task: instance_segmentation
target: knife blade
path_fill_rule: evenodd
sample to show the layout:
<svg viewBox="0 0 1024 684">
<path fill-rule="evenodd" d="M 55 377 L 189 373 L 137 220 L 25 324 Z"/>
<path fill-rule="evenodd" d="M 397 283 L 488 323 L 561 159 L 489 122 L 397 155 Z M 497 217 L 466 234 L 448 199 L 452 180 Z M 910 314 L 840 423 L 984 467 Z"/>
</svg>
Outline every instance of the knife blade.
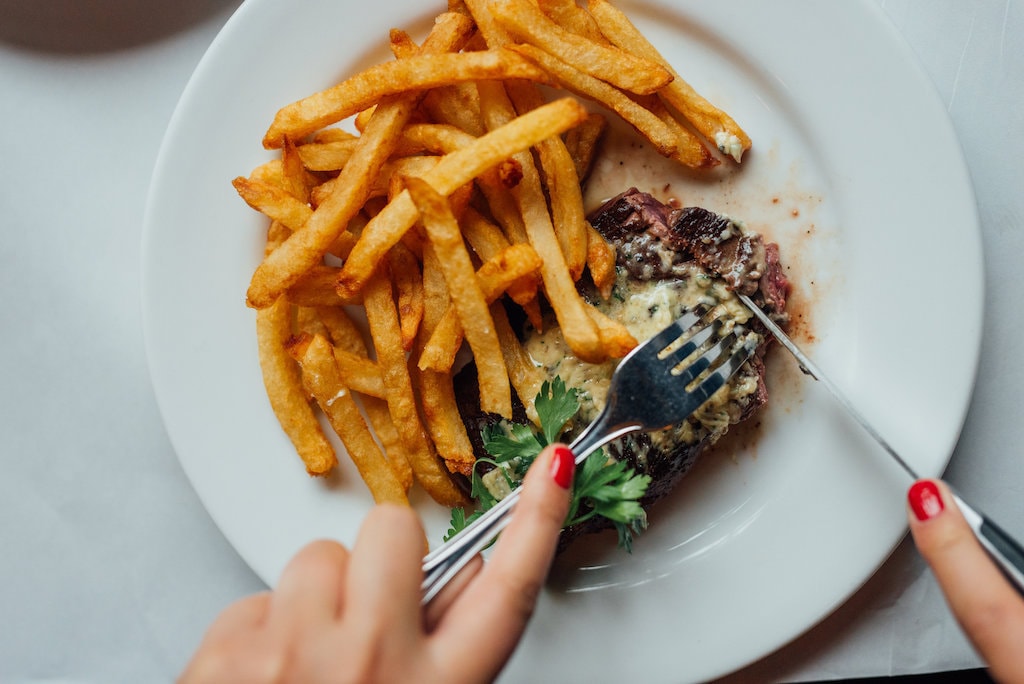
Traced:
<svg viewBox="0 0 1024 684">
<path fill-rule="evenodd" d="M 804 372 L 825 386 L 833 397 L 848 413 L 902 468 L 914 481 L 922 478 L 873 426 L 842 392 L 769 316 L 746 295 L 736 292 L 739 299 L 769 331 L 796 359 Z M 965 502 L 955 491 L 953 497 L 977 539 L 1017 591 L 1024 597 L 1024 547 L 988 518 Z"/>
</svg>

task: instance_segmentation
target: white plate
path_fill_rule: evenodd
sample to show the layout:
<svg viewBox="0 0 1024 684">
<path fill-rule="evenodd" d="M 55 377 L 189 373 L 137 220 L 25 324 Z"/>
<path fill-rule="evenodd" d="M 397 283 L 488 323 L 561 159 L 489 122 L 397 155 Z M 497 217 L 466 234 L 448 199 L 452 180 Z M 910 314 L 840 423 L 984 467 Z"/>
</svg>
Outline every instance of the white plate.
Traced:
<svg viewBox="0 0 1024 684">
<path fill-rule="evenodd" d="M 710 3 L 656 0 L 622 5 L 698 89 L 734 115 L 756 142 L 741 171 L 703 182 L 647 159 L 635 151 L 621 157 L 635 176 L 615 175 L 617 149 L 590 196 L 656 175 L 686 202 L 730 212 L 779 241 L 815 338 L 812 354 L 915 467 L 929 476 L 941 473 L 954 447 L 972 389 L 980 338 L 982 275 L 979 232 L 970 184 L 953 131 L 927 79 L 875 3 L 737 0 Z M 277 108 L 385 56 L 387 29 L 397 25 L 423 34 L 437 9 L 413 0 L 391 0 L 372 15 L 357 1 L 250 0 L 231 19 L 198 67 L 179 104 L 162 148 L 148 204 L 143 255 L 145 332 L 154 387 L 171 439 L 194 488 L 230 542 L 261 577 L 272 585 L 289 556 L 308 540 L 326 535 L 350 543 L 371 500 L 350 468 L 328 483 L 308 479 L 269 410 L 257 366 L 253 313 L 244 307 L 245 288 L 261 253 L 264 222 L 235 196 L 229 181 L 268 158 L 258 143 Z M 690 681 L 723 675 L 776 649 L 823 618 L 871 575 L 904 533 L 903 477 L 819 389 L 793 373 L 790 361 L 777 355 L 773 369 L 775 398 L 755 439 L 734 442 L 735 452 L 703 461 L 671 499 L 653 510 L 651 527 L 628 558 L 599 539 L 580 545 L 561 561 L 527 635 L 505 674 L 506 681 Z M 439 539 L 447 514 L 418 497 L 433 539 Z"/>
</svg>

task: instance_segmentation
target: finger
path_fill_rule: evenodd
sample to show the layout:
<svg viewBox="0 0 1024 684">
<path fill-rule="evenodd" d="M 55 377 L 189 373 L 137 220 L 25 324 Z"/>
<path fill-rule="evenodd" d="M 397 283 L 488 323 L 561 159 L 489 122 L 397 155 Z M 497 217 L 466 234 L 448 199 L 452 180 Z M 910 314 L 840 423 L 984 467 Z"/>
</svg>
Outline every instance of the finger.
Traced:
<svg viewBox="0 0 1024 684">
<path fill-rule="evenodd" d="M 555 552 L 559 533 L 568 511 L 569 495 L 574 469 L 573 454 L 563 445 L 554 445 L 545 449 L 531 467 L 525 479 L 521 496 L 511 521 L 499 540 L 491 558 L 480 573 L 448 610 L 435 633 L 438 648 L 445 652 L 440 657 L 459 658 L 470 673 L 482 680 L 494 676 L 512 652 L 532 613 Z M 466 649 L 465 645 L 485 632 L 488 636 L 489 649 Z"/>
<path fill-rule="evenodd" d="M 258 641 L 261 629 L 265 621 L 270 601 L 270 592 L 261 592 L 236 601 L 223 610 L 210 626 L 196 651 L 177 681 L 182 684 L 199 684 L 223 681 L 229 676 L 234 677 L 240 676 L 242 668 L 248 668 L 251 660 L 246 653 L 247 646 Z"/>
<path fill-rule="evenodd" d="M 319 627 L 340 615 L 343 587 L 350 555 L 340 543 L 328 540 L 313 541 L 301 549 L 286 566 L 271 597 L 268 620 L 272 627 L 290 632 L 296 630 L 302 631 L 310 627 Z"/>
<path fill-rule="evenodd" d="M 271 595 L 269 591 L 251 595 L 236 601 L 223 610 L 212 623 L 206 633 L 203 642 L 215 642 L 225 637 L 235 637 L 242 633 L 260 628 L 264 623 L 268 610 Z"/>
<path fill-rule="evenodd" d="M 483 565 L 482 557 L 477 555 L 467 563 L 465 567 L 434 597 L 426 608 L 424 619 L 425 630 L 429 633 L 433 631 L 449 608 L 478 574 Z"/>
<path fill-rule="evenodd" d="M 383 503 L 373 508 L 363 523 L 353 550 L 346 585 L 346 619 L 351 613 L 352 619 L 369 624 L 390 626 L 413 625 L 418 631 L 422 627 L 420 604 L 422 576 L 422 559 L 425 546 L 425 535 L 419 519 L 411 508 Z"/>
<path fill-rule="evenodd" d="M 908 495 L 910 529 L 918 549 L 932 569 L 954 615 L 983 658 L 988 662 L 995 678 L 1004 681 L 1024 681 L 1024 661 L 1019 656 L 1020 645 L 1024 643 L 1024 600 L 1012 587 L 978 542 L 952 497 L 948 487 L 941 481 L 923 480 L 913 484 Z"/>
</svg>

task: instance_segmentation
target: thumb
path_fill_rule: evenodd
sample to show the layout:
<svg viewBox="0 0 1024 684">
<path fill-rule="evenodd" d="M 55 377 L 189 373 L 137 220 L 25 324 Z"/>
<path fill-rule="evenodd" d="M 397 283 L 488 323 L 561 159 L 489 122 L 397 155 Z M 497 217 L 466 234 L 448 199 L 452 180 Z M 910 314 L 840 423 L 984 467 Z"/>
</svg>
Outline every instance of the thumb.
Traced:
<svg viewBox="0 0 1024 684">
<path fill-rule="evenodd" d="M 1024 681 L 1024 660 L 1019 653 L 1024 641 L 1024 600 L 1009 583 L 981 546 L 957 506 L 947 485 L 939 480 L 920 480 L 912 485 L 908 493 L 908 519 L 915 544 L 935 575 L 952 612 L 979 653 L 988 663 L 994 677 L 1002 681 Z"/>
<path fill-rule="evenodd" d="M 444 615 L 437 635 L 440 648 L 451 649 L 445 657 L 457 658 L 472 680 L 489 681 L 494 678 L 515 647 L 533 611 L 556 550 L 559 533 L 569 509 L 569 494 L 575 467 L 573 454 L 563 444 L 548 446 L 530 467 L 522 485 L 522 494 L 508 527 L 502 534 L 487 564 Z M 484 633 L 487 638 L 487 647 L 467 650 L 465 645 L 479 639 Z"/>
</svg>

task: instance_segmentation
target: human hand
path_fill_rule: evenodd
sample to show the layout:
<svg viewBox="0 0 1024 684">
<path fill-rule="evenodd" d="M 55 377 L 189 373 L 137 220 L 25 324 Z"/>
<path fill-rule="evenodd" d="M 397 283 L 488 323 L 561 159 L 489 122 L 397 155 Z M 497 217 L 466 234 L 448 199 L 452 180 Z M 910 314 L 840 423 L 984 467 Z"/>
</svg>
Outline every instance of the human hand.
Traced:
<svg viewBox="0 0 1024 684">
<path fill-rule="evenodd" d="M 911 533 L 920 552 L 932 569 L 954 615 L 981 656 L 988 663 L 991 676 L 1001 682 L 1024 682 L 1024 659 L 1021 649 L 1024 644 L 1024 601 L 989 557 L 975 537 L 956 504 L 947 485 L 939 480 L 921 480 L 913 484 L 908 493 L 908 515 Z"/>
<path fill-rule="evenodd" d="M 366 517 L 352 551 L 333 541 L 317 541 L 301 549 L 285 568 L 275 590 L 247 597 L 229 606 L 213 623 L 179 681 L 185 684 L 236 682 L 272 683 L 381 682 L 411 681 L 478 682 L 493 680 L 511 655 L 531 615 L 555 551 L 559 531 L 567 514 L 574 464 L 572 453 L 561 444 L 547 447 L 527 473 L 517 510 L 486 565 L 477 558 L 425 609 L 420 606 L 424 531 L 412 510 L 394 505 L 379 505 Z"/>
</svg>

